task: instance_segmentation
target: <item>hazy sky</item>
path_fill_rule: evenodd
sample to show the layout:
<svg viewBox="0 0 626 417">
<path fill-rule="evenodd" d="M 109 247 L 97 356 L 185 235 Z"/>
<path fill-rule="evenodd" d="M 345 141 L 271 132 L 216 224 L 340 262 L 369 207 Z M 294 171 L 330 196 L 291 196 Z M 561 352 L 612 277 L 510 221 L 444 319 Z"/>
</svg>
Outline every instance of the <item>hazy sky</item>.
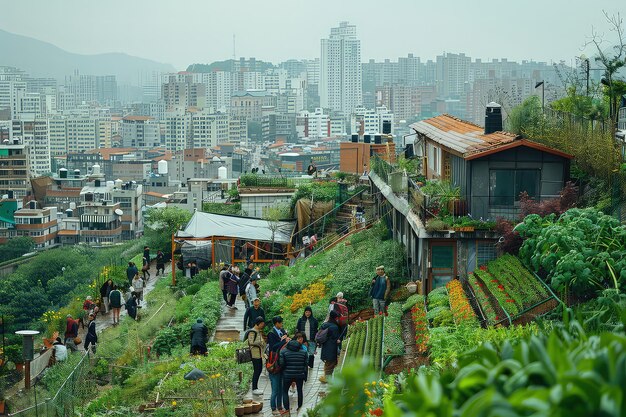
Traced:
<svg viewBox="0 0 626 417">
<path fill-rule="evenodd" d="M 289 58 L 311 58 L 319 56 L 320 38 L 328 36 L 330 29 L 344 19 L 356 25 L 361 44 L 363 61 L 370 59 L 396 58 L 411 53 L 426 59 L 432 59 L 443 52 L 464 52 L 470 56 L 486 59 L 506 57 L 512 60 L 531 59 L 545 61 L 569 60 L 582 53 L 582 47 L 594 27 L 610 35 L 602 10 L 612 13 L 620 11 L 626 16 L 626 0 L 503 0 L 432 0 L 319 0 L 315 1 L 281 0 L 89 0 L 0 0 L 0 29 L 44 40 L 71 52 L 86 54 L 109 52 L 121 52 L 172 64 L 181 70 L 191 63 L 204 63 L 231 58 L 233 54 L 233 34 L 236 34 L 236 55 L 277 62 Z"/>
</svg>

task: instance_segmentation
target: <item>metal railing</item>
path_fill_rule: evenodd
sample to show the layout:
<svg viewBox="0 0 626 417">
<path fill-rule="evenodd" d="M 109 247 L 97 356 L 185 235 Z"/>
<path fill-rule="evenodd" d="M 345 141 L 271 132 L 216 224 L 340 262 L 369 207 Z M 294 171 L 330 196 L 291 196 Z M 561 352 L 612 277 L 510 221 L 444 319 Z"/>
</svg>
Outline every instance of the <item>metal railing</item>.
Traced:
<svg viewBox="0 0 626 417">
<path fill-rule="evenodd" d="M 302 177 L 301 175 L 295 176 L 290 176 L 286 174 L 281 175 L 265 174 L 261 175 L 253 174 L 245 174 L 240 177 L 240 187 L 257 187 L 280 188 L 297 188 L 299 185 L 312 182 L 314 178 Z"/>
</svg>

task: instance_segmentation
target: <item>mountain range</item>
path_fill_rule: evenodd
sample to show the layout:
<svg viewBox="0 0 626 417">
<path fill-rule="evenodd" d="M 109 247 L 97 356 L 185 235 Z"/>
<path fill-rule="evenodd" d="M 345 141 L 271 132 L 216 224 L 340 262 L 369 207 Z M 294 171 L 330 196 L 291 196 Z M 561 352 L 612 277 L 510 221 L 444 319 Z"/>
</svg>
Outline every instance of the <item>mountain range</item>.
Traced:
<svg viewBox="0 0 626 417">
<path fill-rule="evenodd" d="M 172 72 L 176 71 L 172 65 L 132 56 L 122 53 L 109 53 L 90 55 L 84 55 L 69 52 L 49 43 L 32 38 L 0 30 L 0 65 L 16 67 L 25 71 L 35 77 L 52 77 L 60 81 L 64 80 L 66 75 L 73 74 L 76 69 L 82 74 L 97 75 L 116 75 L 118 85 L 137 85 L 140 73 L 148 73 L 153 71 L 166 72 Z"/>
</svg>

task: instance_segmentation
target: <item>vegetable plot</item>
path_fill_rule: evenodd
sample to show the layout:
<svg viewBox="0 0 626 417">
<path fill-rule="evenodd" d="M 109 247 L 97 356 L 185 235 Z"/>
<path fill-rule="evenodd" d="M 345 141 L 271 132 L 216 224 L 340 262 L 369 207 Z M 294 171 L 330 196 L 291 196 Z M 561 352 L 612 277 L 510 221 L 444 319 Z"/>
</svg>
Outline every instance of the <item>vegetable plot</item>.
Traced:
<svg viewBox="0 0 626 417">
<path fill-rule="evenodd" d="M 405 353 L 404 344 L 402 337 L 402 331 L 401 322 L 403 313 L 402 308 L 402 304 L 398 303 L 391 303 L 388 308 L 388 315 L 384 321 L 384 341 L 385 355 L 392 356 L 402 355 Z"/>
<path fill-rule="evenodd" d="M 525 240 L 520 250 L 520 257 L 534 272 L 547 271 L 551 286 L 558 291 L 570 290 L 580 296 L 610 288 L 614 288 L 622 291 L 626 290 L 626 227 L 613 217 L 603 214 L 592 208 L 586 209 L 570 209 L 559 217 L 552 215 L 542 218 L 537 215 L 528 215 L 516 229 Z"/>
<path fill-rule="evenodd" d="M 382 349 L 383 316 L 378 316 L 367 321 L 358 322 L 350 326 L 350 330 L 347 350 L 345 356 L 345 360 L 362 360 L 367 357 L 373 364 L 374 369 L 379 370 L 381 365 Z"/>
<path fill-rule="evenodd" d="M 516 317 L 526 310 L 551 297 L 547 290 L 521 263 L 518 259 L 511 255 L 505 255 L 474 271 L 473 277 L 470 275 L 470 282 L 482 307 L 491 323 L 504 319 L 501 315 L 492 315 L 489 296 L 486 292 L 491 294 L 502 308 L 512 317 Z"/>
<path fill-rule="evenodd" d="M 449 296 L 450 308 L 456 325 L 467 324 L 478 326 L 478 322 L 460 281 L 455 279 L 450 281 L 446 286 Z"/>
</svg>

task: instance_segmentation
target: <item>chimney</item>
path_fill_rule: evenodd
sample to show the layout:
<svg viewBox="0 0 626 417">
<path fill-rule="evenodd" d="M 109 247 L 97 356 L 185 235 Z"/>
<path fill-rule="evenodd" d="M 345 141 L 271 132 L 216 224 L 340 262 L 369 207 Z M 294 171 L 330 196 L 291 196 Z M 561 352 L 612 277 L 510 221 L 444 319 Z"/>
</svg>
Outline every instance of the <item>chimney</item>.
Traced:
<svg viewBox="0 0 626 417">
<path fill-rule="evenodd" d="M 358 143 L 359 141 L 359 135 L 357 134 L 352 134 L 351 137 L 351 142 L 354 143 Z"/>
<path fill-rule="evenodd" d="M 391 134 L 391 121 L 387 120 L 384 120 L 383 123 L 383 134 Z"/>
<path fill-rule="evenodd" d="M 485 120 L 485 126 L 484 133 L 487 134 L 493 133 L 498 131 L 502 131 L 503 128 L 502 123 L 502 110 L 500 105 L 494 102 L 490 102 L 486 107 Z"/>
</svg>

